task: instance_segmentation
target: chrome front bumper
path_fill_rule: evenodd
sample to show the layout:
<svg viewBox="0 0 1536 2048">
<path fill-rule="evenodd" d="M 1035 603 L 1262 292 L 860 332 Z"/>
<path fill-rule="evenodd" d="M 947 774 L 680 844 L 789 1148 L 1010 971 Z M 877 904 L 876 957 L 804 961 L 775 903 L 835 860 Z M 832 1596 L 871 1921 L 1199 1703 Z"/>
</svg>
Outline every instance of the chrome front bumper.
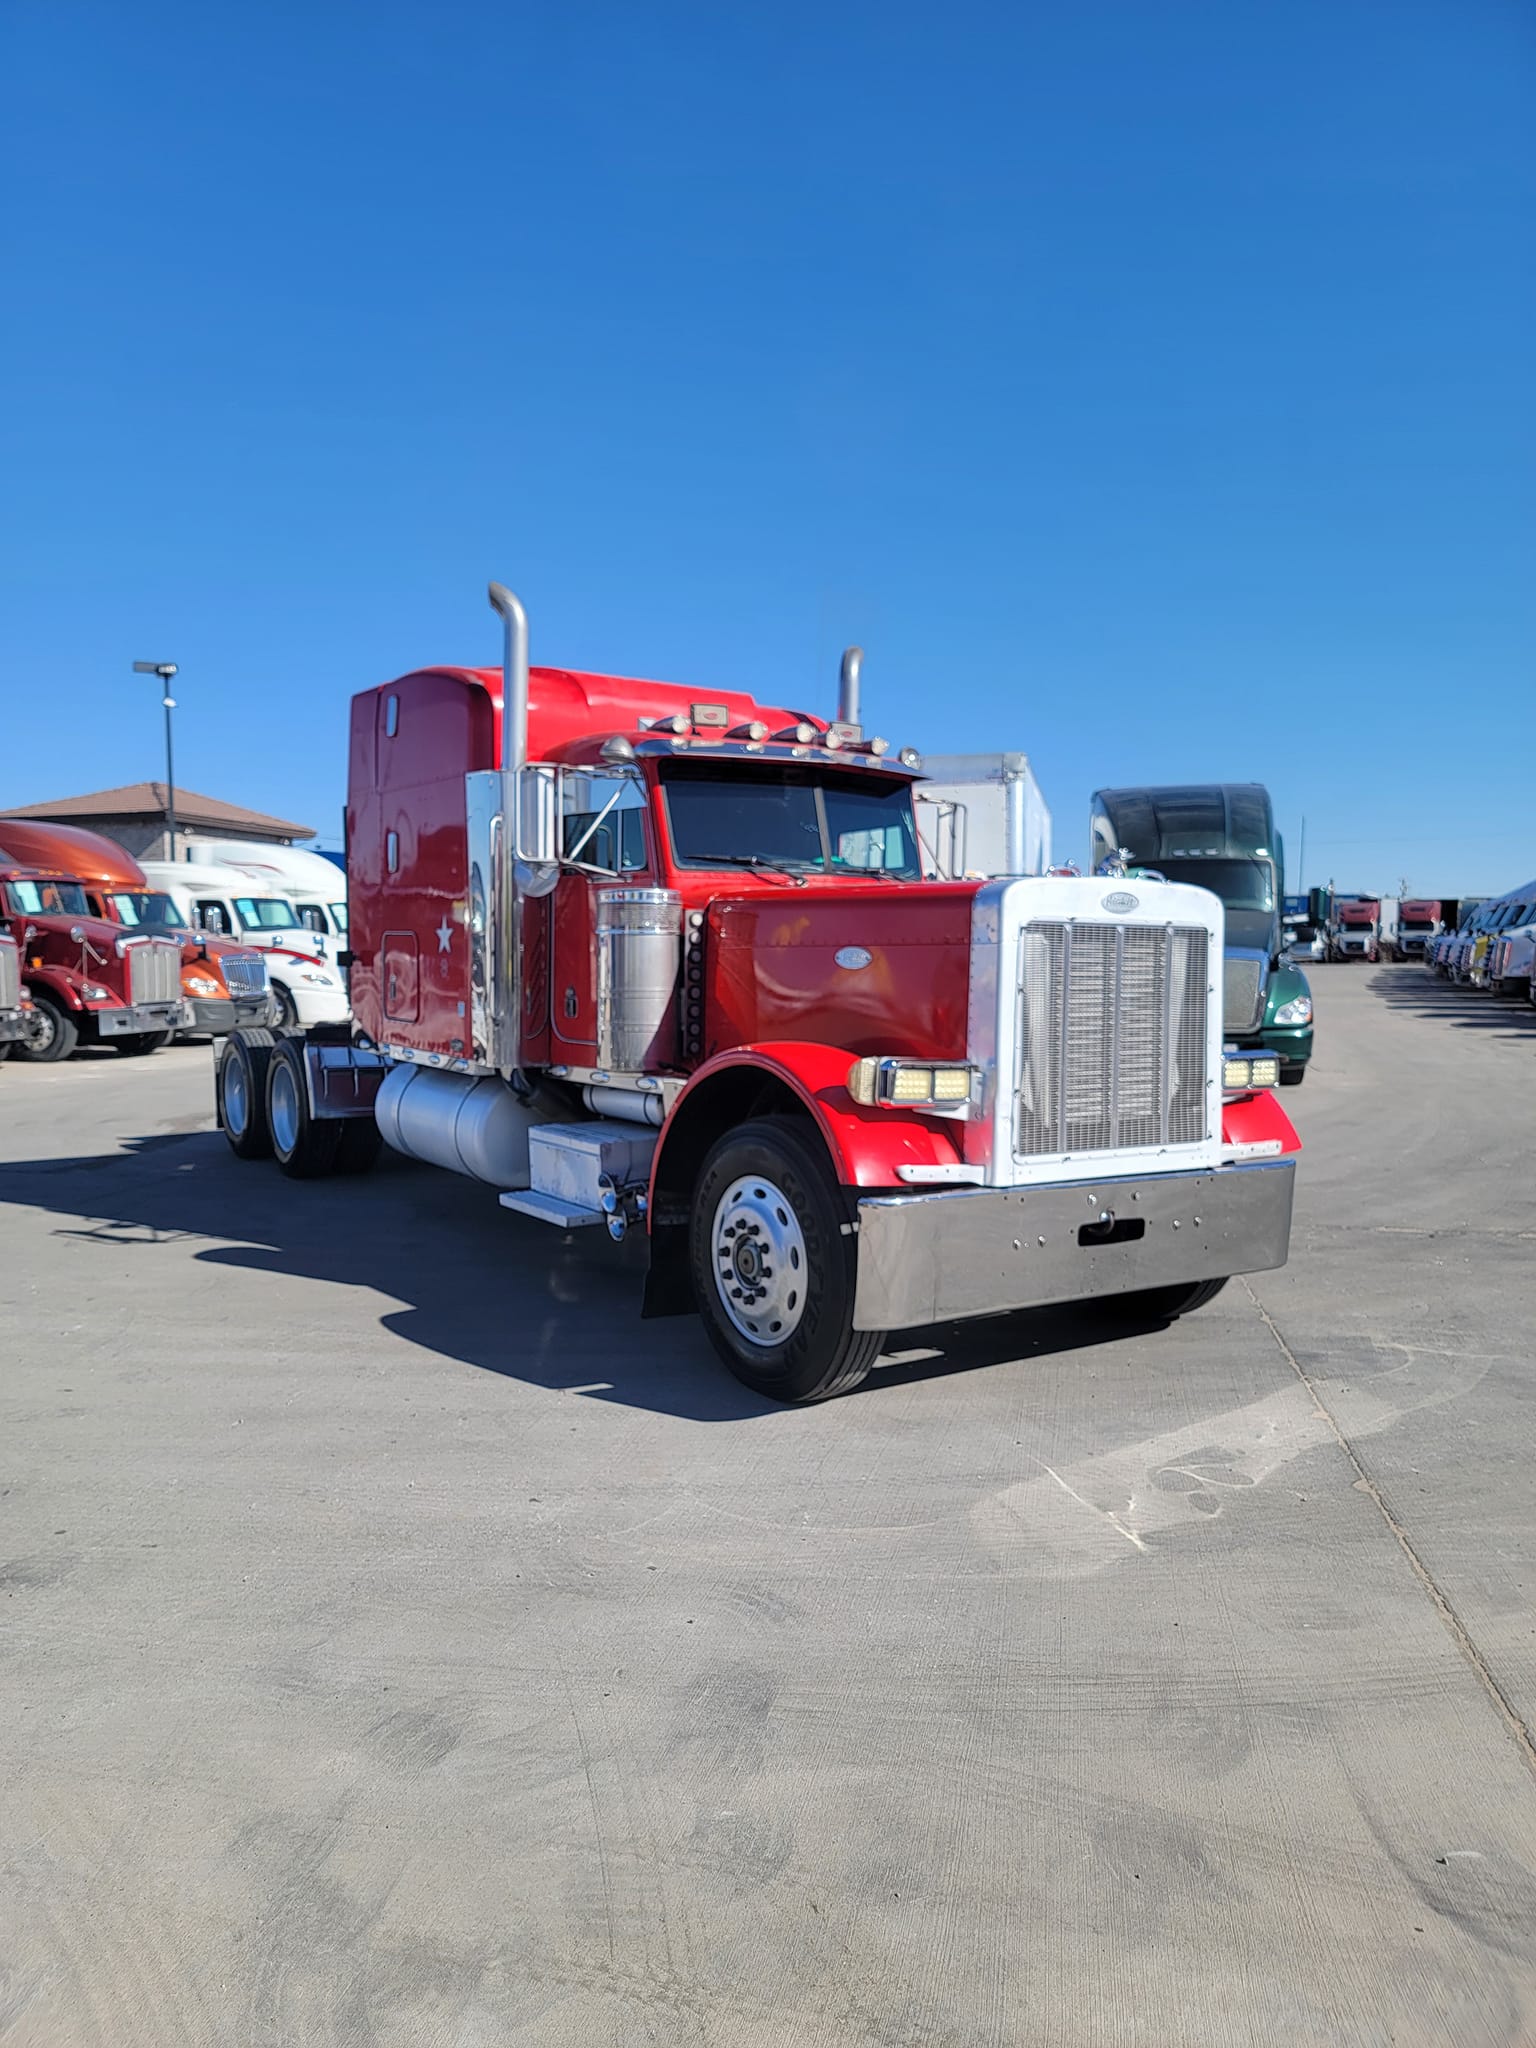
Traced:
<svg viewBox="0 0 1536 2048">
<path fill-rule="evenodd" d="M 1001 1189 L 964 1188 L 911 1196 L 871 1196 L 857 1202 L 858 1259 L 853 1326 L 870 1331 L 914 1327 L 1019 1308 L 1119 1294 L 1275 1268 L 1287 1262 L 1293 1191 L 1294 1161 L 1283 1159 L 1184 1173 L 1078 1184 Z"/>
<path fill-rule="evenodd" d="M 86 1014 L 94 1017 L 98 1034 L 105 1038 L 173 1031 L 182 1027 L 188 1016 L 188 1006 L 181 1001 L 161 1003 L 149 1003 L 90 1010 Z"/>
</svg>

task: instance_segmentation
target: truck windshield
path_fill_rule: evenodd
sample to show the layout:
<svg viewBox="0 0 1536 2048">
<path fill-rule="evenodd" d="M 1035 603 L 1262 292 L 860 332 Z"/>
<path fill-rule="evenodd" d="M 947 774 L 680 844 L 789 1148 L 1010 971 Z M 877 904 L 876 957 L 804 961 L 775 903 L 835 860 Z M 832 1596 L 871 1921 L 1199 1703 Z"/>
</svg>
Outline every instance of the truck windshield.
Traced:
<svg viewBox="0 0 1536 2048">
<path fill-rule="evenodd" d="M 674 857 L 681 866 L 706 868 L 726 861 L 734 865 L 752 859 L 798 872 L 875 873 L 906 879 L 921 877 L 909 782 L 794 764 L 731 772 L 719 767 L 696 771 L 692 764 L 666 763 L 661 770 Z"/>
<path fill-rule="evenodd" d="M 6 884 L 6 896 L 10 910 L 16 914 L 86 916 L 91 915 L 84 888 L 74 883 L 47 881 L 19 880 Z"/>
<path fill-rule="evenodd" d="M 1219 897 L 1229 908 L 1268 912 L 1274 908 L 1273 871 L 1267 863 L 1241 858 L 1220 858 L 1160 857 L 1149 863 L 1170 881 L 1182 882 L 1207 889 Z"/>
<path fill-rule="evenodd" d="M 110 893 L 106 900 L 119 923 L 128 926 L 150 924 L 179 929 L 185 928 L 185 920 L 168 894 L 158 891 L 123 891 Z"/>
<path fill-rule="evenodd" d="M 300 920 L 291 903 L 283 899 L 273 898 L 235 898 L 235 908 L 242 922 L 249 929 L 289 929 L 300 928 Z"/>
</svg>

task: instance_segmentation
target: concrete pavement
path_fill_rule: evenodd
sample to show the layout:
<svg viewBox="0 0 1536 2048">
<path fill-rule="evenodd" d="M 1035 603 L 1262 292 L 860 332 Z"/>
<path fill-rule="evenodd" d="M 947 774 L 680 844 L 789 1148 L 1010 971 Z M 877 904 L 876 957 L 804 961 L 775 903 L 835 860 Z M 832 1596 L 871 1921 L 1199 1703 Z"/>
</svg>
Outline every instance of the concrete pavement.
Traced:
<svg viewBox="0 0 1536 2048">
<path fill-rule="evenodd" d="M 296 1185 L 231 1159 L 212 1126 L 206 1052 L 0 1070 L 0 1826 L 0 2041 L 36 2048 L 474 2048 L 654 2043 L 750 2048 L 1183 2048 L 1338 2043 L 1504 2048 L 1536 2040 L 1536 1396 L 1532 1390 L 1536 1016 L 1435 986 L 1419 968 L 1318 969 L 1319 1055 L 1306 1086 L 1283 1097 L 1305 1136 L 1292 1262 L 1167 1329 L 1127 1333 L 1063 1311 L 907 1335 L 860 1393 L 811 1411 L 772 1410 L 724 1375 L 692 1321 L 638 1322 L 639 1249 L 554 1235 L 501 1211 L 488 1191 L 394 1161 L 365 1181 Z"/>
</svg>

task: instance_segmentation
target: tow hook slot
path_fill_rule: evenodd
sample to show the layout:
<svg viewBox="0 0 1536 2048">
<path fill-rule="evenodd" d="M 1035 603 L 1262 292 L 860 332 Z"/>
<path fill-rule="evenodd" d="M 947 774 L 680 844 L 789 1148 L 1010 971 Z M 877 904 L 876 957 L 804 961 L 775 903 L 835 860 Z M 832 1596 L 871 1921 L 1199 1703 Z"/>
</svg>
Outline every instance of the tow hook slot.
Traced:
<svg viewBox="0 0 1536 2048">
<path fill-rule="evenodd" d="M 1102 1211 L 1096 1222 L 1081 1225 L 1076 1238 L 1081 1247 L 1089 1247 L 1133 1242 L 1145 1236 L 1145 1219 L 1140 1217 L 1122 1219 L 1116 1218 L 1113 1211 Z"/>
</svg>

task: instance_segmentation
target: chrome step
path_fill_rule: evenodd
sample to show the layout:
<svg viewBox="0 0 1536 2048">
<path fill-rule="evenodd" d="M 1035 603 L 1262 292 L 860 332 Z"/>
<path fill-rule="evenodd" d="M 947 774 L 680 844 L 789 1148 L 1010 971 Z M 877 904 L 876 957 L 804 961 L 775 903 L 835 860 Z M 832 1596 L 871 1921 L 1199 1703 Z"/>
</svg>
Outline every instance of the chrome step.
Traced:
<svg viewBox="0 0 1536 2048">
<path fill-rule="evenodd" d="M 602 1210 L 589 1208 L 554 1195 L 534 1190 L 516 1190 L 502 1193 L 499 1198 L 501 1206 L 564 1229 L 573 1229 L 606 1223 L 607 1218 Z"/>
</svg>

